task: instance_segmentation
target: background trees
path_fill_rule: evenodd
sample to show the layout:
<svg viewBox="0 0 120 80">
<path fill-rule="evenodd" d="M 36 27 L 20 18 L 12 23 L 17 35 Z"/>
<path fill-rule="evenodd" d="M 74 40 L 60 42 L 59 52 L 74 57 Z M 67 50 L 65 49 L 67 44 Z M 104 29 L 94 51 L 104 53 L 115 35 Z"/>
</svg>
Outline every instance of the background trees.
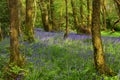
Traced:
<svg viewBox="0 0 120 80">
<path fill-rule="evenodd" d="M 0 22 L 1 26 L 0 26 L 2 31 L 1 35 L 2 33 L 3 36 L 4 37 L 9 35 L 9 15 L 8 4 L 7 0 L 5 1 L 6 0 L 1 0 L 0 9 Z"/>
<path fill-rule="evenodd" d="M 66 17 L 66 30 L 65 31 L 64 38 L 67 38 L 68 36 L 68 22 L 69 22 L 68 18 L 69 20 L 68 15 L 68 0 L 65 0 L 66 8 L 66 14 L 65 19 Z"/>
<path fill-rule="evenodd" d="M 34 5 L 34 1 L 36 0 L 26 0 L 26 12 L 25 25 L 25 32 L 26 38 L 25 36 L 26 40 L 28 40 L 30 42 L 34 41 L 34 16 L 35 18 L 34 13 L 35 10 Z"/>
<path fill-rule="evenodd" d="M 47 1 L 42 0 L 38 0 L 36 4 L 36 1 L 33 1 L 32 7 L 33 9 L 33 15 L 32 15 L 34 19 L 33 22 L 34 25 L 38 27 L 43 27 L 45 31 L 65 31 L 65 23 L 66 25 L 65 17 L 66 13 L 65 8 L 65 4 L 64 0 L 59 1 L 53 0 L 45 0 Z M 91 14 L 92 10 L 91 5 L 92 1 L 86 0 L 88 1 L 83 0 L 79 0 L 73 1 L 74 0 L 69 0 L 68 3 L 68 15 L 70 16 L 69 21 L 70 22 L 69 25 L 70 25 L 69 27 L 70 29 L 75 31 L 75 29 L 78 34 L 85 33 L 89 33 L 90 35 L 91 19 Z M 117 3 L 119 1 L 114 0 L 108 1 L 109 0 L 103 1 L 105 0 L 101 1 L 101 12 L 100 23 L 103 23 L 99 26 L 101 26 L 101 29 L 107 28 L 108 29 L 112 29 L 114 25 L 115 30 L 119 30 L 119 23 L 116 24 L 114 23 L 119 22 L 118 17 L 119 7 L 117 7 Z M 4 7 L 2 7 L 0 8 L 1 12 L 0 14 L 1 14 L 0 20 L 1 22 L 1 27 L 2 33 L 5 35 L 9 35 L 9 29 L 8 25 L 9 21 L 8 8 L 6 3 L 8 2 L 6 1 L 1 1 L 2 3 L 0 5 Z M 19 6 L 21 6 L 21 12 L 19 9 L 19 11 L 21 14 L 21 21 L 22 25 L 21 26 L 25 26 L 25 22 L 27 24 L 24 18 L 25 18 L 25 13 L 26 15 L 25 8 L 25 0 L 21 0 L 18 2 L 20 2 Z M 36 5 L 36 10 L 35 10 L 34 6 L 34 2 Z M 34 12 L 35 12 L 36 18 L 34 16 Z M 113 2 L 115 2 L 116 3 L 114 6 Z M 107 13 L 111 13 L 112 14 L 107 14 Z M 34 22 L 35 20 L 36 19 L 36 22 Z M 23 29 L 25 27 L 21 28 Z M 117 13 L 116 11 L 117 8 Z M 39 8 L 38 6 L 39 4 Z M 30 31 L 29 29 L 28 31 Z M 112 15 L 113 14 L 115 15 Z M 61 26 L 63 27 L 60 27 Z"/>
<path fill-rule="evenodd" d="M 114 0 L 116 9 L 117 10 L 118 18 L 114 23 L 112 29 L 113 32 L 114 30 L 114 29 L 117 23 L 118 24 L 120 21 L 120 1 L 118 0 Z"/>
<path fill-rule="evenodd" d="M 71 0 L 72 12 L 72 13 L 74 20 L 73 19 L 74 23 L 74 27 L 76 28 L 77 34 L 79 32 L 80 22 L 79 24 L 78 12 L 76 4 L 77 2 L 73 0 Z"/>
<path fill-rule="evenodd" d="M 101 0 L 101 8 L 102 12 L 101 10 L 102 18 L 102 24 L 103 30 L 106 30 L 106 0 Z"/>
<path fill-rule="evenodd" d="M 59 30 L 58 25 L 56 20 L 56 16 L 55 5 L 54 6 L 55 0 L 50 0 L 50 11 L 49 9 L 50 13 L 49 12 L 50 16 L 50 20 L 52 27 L 52 31 L 58 31 Z"/>
<path fill-rule="evenodd" d="M 51 31 L 50 21 L 49 21 L 48 8 L 48 0 L 47 1 L 41 0 L 40 0 L 39 4 L 41 12 L 41 17 L 44 30 L 48 32 Z"/>
</svg>

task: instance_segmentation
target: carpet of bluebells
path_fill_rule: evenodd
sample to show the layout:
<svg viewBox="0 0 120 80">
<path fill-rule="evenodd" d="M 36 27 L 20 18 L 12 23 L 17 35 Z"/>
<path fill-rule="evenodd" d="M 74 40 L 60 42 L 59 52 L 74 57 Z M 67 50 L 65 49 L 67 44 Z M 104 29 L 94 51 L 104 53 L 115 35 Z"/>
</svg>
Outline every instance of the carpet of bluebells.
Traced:
<svg viewBox="0 0 120 80">
<path fill-rule="evenodd" d="M 120 74 L 120 38 L 118 37 L 102 37 L 104 53 L 105 53 L 105 57 L 107 65 L 111 68 L 116 72 L 118 73 L 118 75 L 114 77 L 109 77 L 102 75 L 101 75 L 96 71 L 94 66 L 93 51 L 92 40 L 90 35 L 84 35 L 82 34 L 78 35 L 74 33 L 69 33 L 69 35 L 67 39 L 63 39 L 64 32 L 45 32 L 41 29 L 40 28 L 36 28 L 35 31 L 35 37 L 36 41 L 32 43 L 28 43 L 23 41 L 24 40 L 20 40 L 20 53 L 24 55 L 26 58 L 27 68 L 26 68 L 28 72 L 26 73 L 25 80 L 119 80 Z M 1 68 L 7 64 L 9 57 L 9 38 L 5 38 L 1 43 L 0 41 L 0 77 L 2 74 Z"/>
</svg>

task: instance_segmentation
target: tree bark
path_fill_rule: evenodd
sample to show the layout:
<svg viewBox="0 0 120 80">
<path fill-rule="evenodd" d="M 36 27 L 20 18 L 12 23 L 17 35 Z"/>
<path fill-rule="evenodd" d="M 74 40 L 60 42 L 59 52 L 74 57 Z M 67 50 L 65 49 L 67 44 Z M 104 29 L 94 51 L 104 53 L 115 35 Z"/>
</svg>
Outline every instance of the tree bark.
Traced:
<svg viewBox="0 0 120 80">
<path fill-rule="evenodd" d="M 79 26 L 80 28 L 79 23 L 77 13 L 77 9 L 75 5 L 75 0 L 71 0 L 72 9 L 74 21 L 74 26 L 78 34 L 79 30 Z"/>
<path fill-rule="evenodd" d="M 39 3 L 40 6 L 41 14 L 43 26 L 45 31 L 49 32 L 50 30 L 51 32 L 51 28 L 49 18 L 47 6 L 46 2 L 44 0 L 40 0 L 40 5 Z"/>
<path fill-rule="evenodd" d="M 103 30 L 106 30 L 106 0 L 101 0 L 102 13 L 102 20 L 103 26 Z"/>
<path fill-rule="evenodd" d="M 20 18 L 19 20 L 20 16 L 19 18 L 18 4 L 18 0 L 9 0 L 9 4 L 10 14 L 10 66 L 12 63 L 13 67 L 16 66 L 22 67 L 24 64 L 24 60 L 22 56 L 21 56 L 19 52 L 19 48 L 18 33 L 18 29 Z M 15 80 L 16 80 L 17 76 L 17 74 L 11 73 L 11 77 Z"/>
<path fill-rule="evenodd" d="M 68 0 L 65 0 L 66 10 L 66 30 L 64 35 L 64 39 L 66 39 L 68 36 Z"/>
<path fill-rule="evenodd" d="M 91 9 L 92 11 L 91 6 L 91 1 L 89 0 L 87 0 L 87 9 L 88 13 L 87 18 L 87 26 L 90 30 L 91 28 Z"/>
<path fill-rule="evenodd" d="M 55 17 L 55 11 L 54 0 L 50 0 L 50 6 L 51 18 L 52 30 L 54 31 L 58 31 L 59 29 L 57 25 L 57 23 Z"/>
<path fill-rule="evenodd" d="M 115 4 L 116 2 L 117 11 L 119 18 L 117 21 L 115 21 L 113 25 L 111 31 L 112 29 L 112 32 L 116 31 L 114 29 L 116 24 L 120 22 L 120 0 L 114 0 Z"/>
<path fill-rule="evenodd" d="M 63 18 L 63 8 L 61 6 L 60 11 L 59 15 L 60 15 L 58 22 L 59 21 L 58 25 L 59 24 L 58 26 L 60 31 L 61 30 L 62 30 Z"/>
<path fill-rule="evenodd" d="M 83 27 L 84 25 L 84 20 L 83 7 L 83 0 L 80 0 L 80 27 Z"/>
<path fill-rule="evenodd" d="M 26 0 L 26 13 L 25 26 L 25 36 L 27 37 L 25 37 L 28 42 L 30 42 L 34 41 L 34 5 L 33 7 L 34 3 L 34 0 Z"/>
<path fill-rule="evenodd" d="M 105 62 L 103 49 L 102 44 L 101 36 L 100 29 L 100 0 L 93 0 L 93 7 L 92 22 L 92 39 L 94 51 L 94 61 L 96 69 L 100 74 L 104 74 L 107 75 L 112 76 L 116 75 L 106 64 Z"/>
<path fill-rule="evenodd" d="M 21 28 L 22 24 L 21 26 L 22 18 L 21 19 L 22 14 L 22 0 L 18 0 L 18 14 L 19 20 L 20 18 L 18 25 L 19 23 L 18 30 L 18 34 L 20 37 L 21 33 Z"/>
<path fill-rule="evenodd" d="M 116 4 L 117 9 L 118 7 L 117 12 L 120 19 L 120 0 L 114 0 L 114 1 Z"/>
<path fill-rule="evenodd" d="M 34 0 L 33 9 L 34 7 L 33 14 L 33 26 L 35 26 L 36 19 L 37 13 L 37 2 L 38 1 Z"/>
<path fill-rule="evenodd" d="M 91 34 L 91 29 L 87 27 L 86 26 L 84 20 L 83 5 L 84 1 L 82 0 L 80 0 L 80 23 L 78 28 L 78 32 L 76 33 L 81 34 L 79 33 L 87 34 L 87 35 Z"/>
</svg>

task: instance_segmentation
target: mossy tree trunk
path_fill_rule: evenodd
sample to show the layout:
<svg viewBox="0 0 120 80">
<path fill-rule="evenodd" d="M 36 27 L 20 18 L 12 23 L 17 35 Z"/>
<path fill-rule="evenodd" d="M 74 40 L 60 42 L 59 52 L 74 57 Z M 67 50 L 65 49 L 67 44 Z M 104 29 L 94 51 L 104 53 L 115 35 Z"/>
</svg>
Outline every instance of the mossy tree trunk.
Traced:
<svg viewBox="0 0 120 80">
<path fill-rule="evenodd" d="M 101 4 L 102 12 L 102 18 L 103 30 L 106 30 L 106 0 L 101 0 Z"/>
<path fill-rule="evenodd" d="M 54 0 L 50 0 L 50 8 L 51 16 L 51 20 L 52 30 L 54 31 L 58 31 L 59 30 L 56 19 L 55 11 Z"/>
<path fill-rule="evenodd" d="M 80 27 L 84 27 L 84 19 L 83 6 L 83 2 L 85 1 L 81 0 L 80 1 Z"/>
<path fill-rule="evenodd" d="M 91 10 L 92 12 L 91 5 L 91 1 L 89 0 L 87 0 L 87 12 L 88 10 L 87 17 L 87 26 L 89 29 L 90 31 L 91 29 Z"/>
<path fill-rule="evenodd" d="M 36 19 L 37 13 L 37 0 L 34 0 L 33 5 L 34 10 L 33 11 L 33 26 L 35 26 Z"/>
<path fill-rule="evenodd" d="M 96 69 L 100 74 L 104 74 L 110 76 L 112 76 L 117 75 L 106 65 L 105 60 L 103 49 L 101 37 L 100 28 L 100 0 L 93 0 L 93 4 L 92 2 L 93 6 L 92 4 L 93 8 L 92 21 L 92 39 L 94 51 L 94 61 Z"/>
<path fill-rule="evenodd" d="M 115 4 L 117 11 L 117 13 L 119 17 L 119 19 L 115 21 L 112 28 L 112 32 L 116 31 L 114 29 L 116 24 L 120 22 L 120 0 L 115 0 L 113 1 L 117 4 Z"/>
<path fill-rule="evenodd" d="M 80 2 L 80 22 L 79 20 L 80 23 L 78 29 L 78 34 L 84 33 L 82 34 L 89 34 L 87 35 L 91 34 L 91 32 L 89 28 L 87 27 L 86 27 L 84 19 L 84 8 L 83 10 L 84 1 L 83 0 L 79 0 Z"/>
<path fill-rule="evenodd" d="M 18 25 L 19 23 L 18 30 L 18 35 L 22 34 L 21 33 L 21 21 L 22 19 L 21 18 L 22 14 L 21 16 L 22 12 L 22 0 L 18 0 L 18 14 L 19 20 L 20 18 Z"/>
<path fill-rule="evenodd" d="M 74 26 L 78 34 L 79 30 L 79 24 L 77 12 L 77 7 L 75 3 L 76 3 L 75 0 L 71 0 L 72 10 L 74 21 Z"/>
<path fill-rule="evenodd" d="M 58 24 L 59 30 L 62 30 L 63 18 L 63 8 L 61 6 L 60 11 L 59 15 L 60 15 L 58 22 L 60 22 Z"/>
<path fill-rule="evenodd" d="M 30 42 L 34 41 L 34 0 L 26 0 L 26 12 L 25 25 L 25 41 L 26 39 L 29 43 Z"/>
<path fill-rule="evenodd" d="M 9 65 L 13 64 L 12 65 L 12 67 L 16 66 L 21 67 L 24 65 L 24 61 L 22 57 L 19 52 L 19 48 L 18 33 L 18 28 L 20 19 L 19 15 L 18 4 L 18 0 L 9 0 L 9 4 L 10 14 L 10 61 Z M 16 80 L 17 76 L 17 75 L 13 73 L 12 72 L 10 76 L 15 80 Z"/>
<path fill-rule="evenodd" d="M 49 19 L 48 8 L 47 9 L 48 5 L 47 2 L 49 1 L 45 2 L 44 0 L 40 0 L 40 5 L 39 3 L 40 6 L 41 14 L 43 26 L 45 31 L 49 32 L 50 30 L 51 32 L 51 28 Z"/>
<path fill-rule="evenodd" d="M 117 12 L 120 19 L 120 0 L 114 0 L 114 3 L 115 1 L 117 8 Z"/>
<path fill-rule="evenodd" d="M 68 14 L 68 0 L 65 0 L 66 12 L 66 28 L 64 36 L 64 38 L 65 40 L 68 36 L 68 21 L 69 23 Z"/>
</svg>

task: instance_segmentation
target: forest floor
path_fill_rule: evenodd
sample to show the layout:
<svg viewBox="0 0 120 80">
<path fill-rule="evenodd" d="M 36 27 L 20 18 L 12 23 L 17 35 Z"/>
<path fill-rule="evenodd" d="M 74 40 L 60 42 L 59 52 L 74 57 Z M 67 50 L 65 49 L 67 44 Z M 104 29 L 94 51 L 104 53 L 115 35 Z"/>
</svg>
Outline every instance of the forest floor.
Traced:
<svg viewBox="0 0 120 80">
<path fill-rule="evenodd" d="M 45 32 L 41 29 L 40 28 L 36 28 L 35 31 L 35 35 L 36 41 L 32 43 L 27 43 L 22 41 L 24 40 L 20 40 L 20 51 L 26 58 L 27 66 L 26 70 L 28 70 L 28 72 L 26 75 L 25 80 L 119 80 L 119 78 L 120 76 L 118 75 L 114 77 L 107 77 L 103 75 L 100 76 L 98 72 L 94 69 L 93 50 L 92 44 L 92 40 L 90 35 L 84 35 L 82 34 L 78 35 L 74 33 L 69 33 L 69 35 L 67 39 L 63 39 L 64 32 Z M 102 36 L 103 46 L 104 51 L 105 55 L 106 62 L 108 66 L 114 70 L 115 72 L 119 73 L 120 69 L 120 39 L 119 37 L 107 36 Z M 8 50 L 9 44 L 9 38 L 7 38 L 0 42 L 0 54 L 1 52 L 0 61 L 0 69 L 4 66 L 8 60 L 7 58 L 9 57 L 9 48 Z M 0 76 L 2 75 L 2 71 L 0 70 Z"/>
</svg>

